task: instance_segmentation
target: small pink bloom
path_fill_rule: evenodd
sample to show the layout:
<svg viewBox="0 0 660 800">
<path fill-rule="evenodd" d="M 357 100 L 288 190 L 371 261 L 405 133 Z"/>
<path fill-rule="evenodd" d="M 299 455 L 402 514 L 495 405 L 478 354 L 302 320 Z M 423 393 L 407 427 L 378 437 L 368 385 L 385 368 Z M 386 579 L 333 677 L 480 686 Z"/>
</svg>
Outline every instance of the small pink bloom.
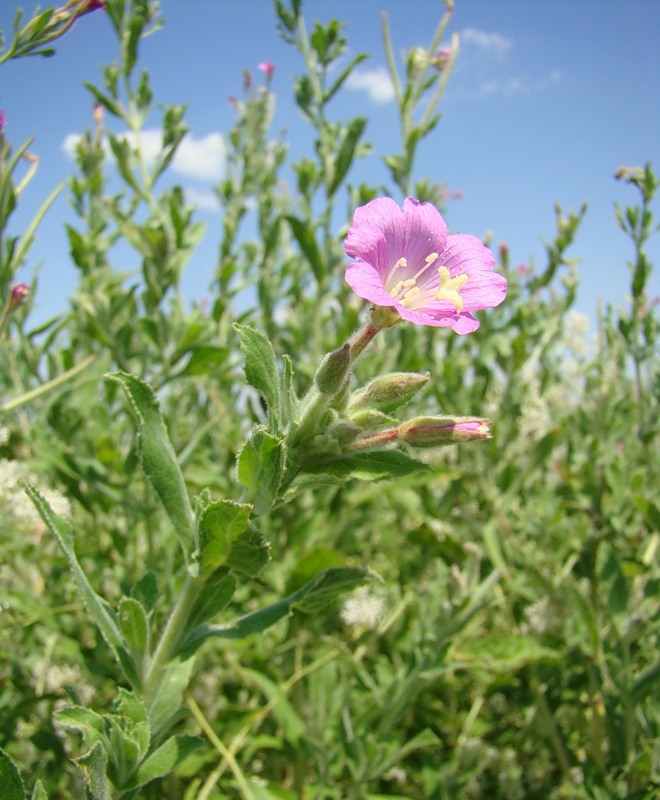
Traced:
<svg viewBox="0 0 660 800">
<path fill-rule="evenodd" d="M 274 72 L 275 66 L 273 62 L 265 61 L 258 64 L 258 69 L 263 72 L 268 80 L 272 79 Z"/>
<path fill-rule="evenodd" d="M 477 329 L 480 325 L 471 312 L 495 306 L 505 299 L 507 288 L 506 278 L 492 271 L 496 261 L 490 250 L 476 237 L 464 234 L 448 234 L 446 224 L 434 205 L 406 197 L 402 210 L 391 198 L 378 198 L 356 209 L 352 225 L 345 240 L 345 252 L 355 260 L 346 270 L 345 280 L 357 294 L 375 305 L 393 308 L 401 317 L 414 323 L 440 327 L 451 327 L 456 333 L 465 334 Z"/>
</svg>

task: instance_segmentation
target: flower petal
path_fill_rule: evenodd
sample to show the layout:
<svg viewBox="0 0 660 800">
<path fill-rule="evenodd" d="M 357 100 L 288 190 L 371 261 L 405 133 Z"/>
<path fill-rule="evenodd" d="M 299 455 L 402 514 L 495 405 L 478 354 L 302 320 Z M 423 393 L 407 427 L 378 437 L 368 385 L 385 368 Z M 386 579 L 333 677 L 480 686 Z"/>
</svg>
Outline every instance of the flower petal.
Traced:
<svg viewBox="0 0 660 800">
<path fill-rule="evenodd" d="M 479 326 L 480 322 L 470 314 L 465 312 L 459 314 L 431 308 L 413 311 L 404 307 L 396 303 L 397 310 L 402 317 L 413 323 L 437 327 L 449 327 L 457 333 L 464 334 L 475 331 Z"/>
<path fill-rule="evenodd" d="M 395 301 L 384 288 L 383 279 L 375 267 L 370 264 L 363 261 L 356 261 L 349 265 L 345 274 L 345 279 L 354 292 L 361 297 L 377 305 L 386 306 L 395 306 Z"/>
</svg>

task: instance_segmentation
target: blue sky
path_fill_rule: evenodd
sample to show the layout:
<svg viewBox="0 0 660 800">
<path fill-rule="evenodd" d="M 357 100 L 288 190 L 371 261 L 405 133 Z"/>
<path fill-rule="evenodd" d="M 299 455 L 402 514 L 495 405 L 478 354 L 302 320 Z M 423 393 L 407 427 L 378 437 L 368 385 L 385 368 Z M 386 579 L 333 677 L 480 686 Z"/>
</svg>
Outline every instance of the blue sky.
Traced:
<svg viewBox="0 0 660 800">
<path fill-rule="evenodd" d="M 446 216 L 450 229 L 507 242 L 513 262 L 544 264 L 543 241 L 553 238 L 555 202 L 567 210 L 587 201 L 590 208 L 571 254 L 580 260 L 581 289 L 577 308 L 593 317 L 598 300 L 623 306 L 629 284 L 626 263 L 632 248 L 614 222 L 614 204 L 636 201 L 636 191 L 612 179 L 618 165 L 636 166 L 650 160 L 660 169 L 660 0 L 456 0 L 450 31 L 461 35 L 461 50 L 442 105 L 443 119 L 421 149 L 415 175 L 443 181 L 464 196 L 449 206 Z M 160 103 L 185 103 L 191 132 L 174 176 L 199 204 L 198 216 L 208 223 L 207 235 L 186 272 L 184 287 L 189 298 L 204 297 L 213 270 L 220 229 L 219 211 L 212 208 L 211 184 L 223 173 L 223 137 L 234 119 L 228 96 L 241 94 L 243 68 L 258 74 L 257 63 L 266 59 L 276 64 L 272 87 L 278 98 L 274 132 L 285 129 L 293 159 L 311 151 L 311 138 L 292 99 L 292 76 L 302 71 L 301 56 L 277 37 L 271 0 L 161 0 L 166 26 L 142 43 L 140 64 L 150 71 L 156 98 Z M 58 45 L 54 59 L 24 59 L 1 66 L 0 105 L 7 117 L 6 135 L 17 145 L 33 134 L 40 163 L 38 174 L 21 199 L 13 230 L 25 225 L 54 186 L 72 173 L 66 143 L 91 124 L 91 101 L 82 80 L 100 81 L 100 67 L 115 58 L 116 47 L 108 20 L 98 11 L 82 19 Z M 396 54 L 428 44 L 445 7 L 441 0 L 303 0 L 309 28 L 314 18 L 346 21 L 350 53 L 367 52 L 372 57 L 360 65 L 359 78 L 332 103 L 331 112 L 337 120 L 368 113 L 367 138 L 374 143 L 374 154 L 359 165 L 359 176 L 376 183 L 387 178 L 378 156 L 398 150 L 398 121 L 384 71 L 385 61 L 380 32 L 380 10 L 388 11 Z M 21 280 L 29 280 L 35 267 L 41 265 L 35 317 L 41 319 L 65 308 L 75 280 L 62 223 L 73 219 L 65 191 L 48 214 Z M 0 5 L 0 27 L 8 33 L 16 3 L 6 0 Z M 660 261 L 659 235 L 648 249 L 653 260 Z M 651 293 L 660 295 L 660 283 L 656 272 Z M 23 4 L 28 15 L 34 5 Z"/>
</svg>

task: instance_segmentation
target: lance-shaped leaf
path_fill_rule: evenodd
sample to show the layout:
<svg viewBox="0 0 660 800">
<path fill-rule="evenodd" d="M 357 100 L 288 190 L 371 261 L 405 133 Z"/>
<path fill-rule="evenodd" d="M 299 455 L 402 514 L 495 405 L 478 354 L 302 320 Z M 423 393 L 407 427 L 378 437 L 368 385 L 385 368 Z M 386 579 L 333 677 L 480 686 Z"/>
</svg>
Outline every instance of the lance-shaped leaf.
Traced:
<svg viewBox="0 0 660 800">
<path fill-rule="evenodd" d="M 291 613 L 295 609 L 306 612 L 314 610 L 335 600 L 340 594 L 351 590 L 358 586 L 378 579 L 375 573 L 365 569 L 349 567 L 338 567 L 325 570 L 306 583 L 299 589 L 290 595 L 262 609 L 243 616 L 231 623 L 224 625 L 202 625 L 193 630 L 183 646 L 183 650 L 188 653 L 198 648 L 200 643 L 207 638 L 213 636 L 231 639 L 242 639 L 254 634 L 260 633 Z"/>
<path fill-rule="evenodd" d="M 30 800 L 48 800 L 48 794 L 41 780 L 37 780 L 34 785 Z"/>
<path fill-rule="evenodd" d="M 183 477 L 160 412 L 158 401 L 151 387 L 137 377 L 121 372 L 117 372 L 107 375 L 110 379 L 119 383 L 125 391 L 138 423 L 138 433 L 139 455 L 144 472 L 157 494 L 176 530 L 187 562 L 193 549 L 195 527 L 194 516 Z"/>
<path fill-rule="evenodd" d="M 150 629 L 146 611 L 139 601 L 130 597 L 124 597 L 119 602 L 117 614 L 120 628 L 134 660 L 136 672 L 139 674 L 140 667 L 149 651 L 150 643 Z"/>
<path fill-rule="evenodd" d="M 134 790 L 157 778 L 170 774 L 177 764 L 199 747 L 204 744 L 204 739 L 187 735 L 177 735 L 169 738 L 145 759 L 139 766 L 137 772 L 137 779 L 130 789 Z"/>
<path fill-rule="evenodd" d="M 284 443 L 281 439 L 270 434 L 263 428 L 258 428 L 250 437 L 240 451 L 237 461 L 237 467 L 238 479 L 247 491 L 247 497 L 254 504 L 254 514 L 262 514 L 269 510 L 276 499 L 278 490 L 283 476 L 286 460 L 286 451 Z"/>
<path fill-rule="evenodd" d="M 361 117 L 357 117 L 351 121 L 343 133 L 342 142 L 334 162 L 334 171 L 329 190 L 330 194 L 334 194 L 345 177 L 354 159 L 356 149 L 367 124 L 367 118 Z"/>
<path fill-rule="evenodd" d="M 325 475 L 331 475 L 344 480 L 352 478 L 371 481 L 389 478 L 400 477 L 419 471 L 430 471 L 430 467 L 425 463 L 410 457 L 401 451 L 392 449 L 381 449 L 369 451 L 359 451 L 338 455 L 320 456 L 315 461 L 304 466 L 304 471 L 310 473 L 319 473 Z"/>
<path fill-rule="evenodd" d="M 177 658 L 170 662 L 164 669 L 157 693 L 150 703 L 148 713 L 153 740 L 158 740 L 163 732 L 167 731 L 181 712 L 183 693 L 189 684 L 194 664 L 195 658 Z"/>
<path fill-rule="evenodd" d="M 76 760 L 76 762 L 83 774 L 91 800 L 112 800 L 113 795 L 110 783 L 107 776 L 108 758 L 105 750 L 101 742 L 97 741 L 87 753 Z"/>
<path fill-rule="evenodd" d="M 281 417 L 280 394 L 280 383 L 275 352 L 270 342 L 264 334 L 251 327 L 235 323 L 234 327 L 241 337 L 241 348 L 245 357 L 245 373 L 248 383 L 252 386 L 264 397 L 267 402 L 269 410 L 279 424 Z"/>
<path fill-rule="evenodd" d="M 89 583 L 85 574 L 77 560 L 73 545 L 73 532 L 69 522 L 56 514 L 45 499 L 34 487 L 26 484 L 25 489 L 45 524 L 55 536 L 66 558 L 75 584 L 86 608 L 92 617 L 106 642 L 113 652 L 119 663 L 126 668 L 128 658 L 125 645 L 115 617 L 110 607 L 93 589 Z"/>
<path fill-rule="evenodd" d="M 324 280 L 326 273 L 321 255 L 311 225 L 292 215 L 287 215 L 285 217 L 289 224 L 292 232 L 299 245 L 302 252 L 309 262 L 318 284 L 321 284 Z"/>
<path fill-rule="evenodd" d="M 3 750 L 0 750 L 0 787 L 2 787 L 2 797 L 6 800 L 25 800 L 25 790 L 18 770 L 13 762 Z"/>
<path fill-rule="evenodd" d="M 228 500 L 222 500 L 209 504 L 202 512 L 199 523 L 199 552 L 200 576 L 205 579 L 228 561 L 230 557 L 233 544 L 248 527 L 251 506 Z"/>
</svg>

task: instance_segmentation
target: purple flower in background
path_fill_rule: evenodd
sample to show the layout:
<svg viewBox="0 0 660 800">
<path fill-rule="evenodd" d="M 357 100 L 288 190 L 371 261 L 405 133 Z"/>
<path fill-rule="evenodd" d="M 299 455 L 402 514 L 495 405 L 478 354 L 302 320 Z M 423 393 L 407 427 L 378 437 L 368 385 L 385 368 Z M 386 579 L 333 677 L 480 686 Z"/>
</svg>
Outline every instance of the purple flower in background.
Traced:
<svg viewBox="0 0 660 800">
<path fill-rule="evenodd" d="M 6 123 L 6 118 L 4 113 L 1 109 L 0 112 L 0 134 L 4 132 L 4 130 Z"/>
<path fill-rule="evenodd" d="M 263 72 L 268 80 L 272 79 L 274 72 L 275 66 L 273 62 L 266 61 L 258 63 L 258 69 Z"/>
<path fill-rule="evenodd" d="M 22 304 L 26 300 L 30 293 L 30 287 L 24 283 L 19 283 L 13 286 L 11 291 L 7 308 L 8 312 L 12 312 Z"/>
<path fill-rule="evenodd" d="M 345 252 L 355 260 L 346 270 L 346 281 L 357 294 L 375 305 L 394 308 L 401 317 L 414 323 L 440 327 L 450 327 L 458 334 L 471 333 L 480 326 L 470 312 L 496 306 L 505 299 L 507 288 L 506 278 L 492 271 L 496 261 L 490 250 L 476 237 L 464 234 L 447 235 L 447 225 L 434 205 L 406 197 L 402 210 L 391 198 L 378 198 L 356 209 L 352 225 L 345 240 Z"/>
</svg>

